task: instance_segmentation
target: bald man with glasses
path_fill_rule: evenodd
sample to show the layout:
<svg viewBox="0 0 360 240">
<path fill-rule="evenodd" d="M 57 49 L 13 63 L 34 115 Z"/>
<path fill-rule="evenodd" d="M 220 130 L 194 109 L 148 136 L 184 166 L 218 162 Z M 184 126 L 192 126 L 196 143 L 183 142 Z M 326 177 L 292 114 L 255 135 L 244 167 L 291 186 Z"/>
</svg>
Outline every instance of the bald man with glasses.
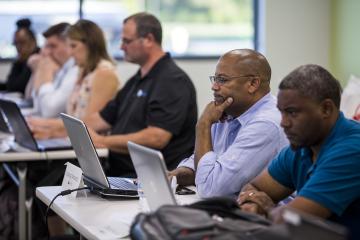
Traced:
<svg viewBox="0 0 360 240">
<path fill-rule="evenodd" d="M 195 150 L 193 155 L 181 162 L 177 169 L 170 172 L 168 176 L 176 176 L 179 184 L 184 185 L 195 184 L 199 195 L 203 197 L 224 196 L 236 198 L 242 187 L 259 174 L 288 142 L 280 126 L 281 115 L 276 106 L 276 98 L 270 94 L 270 85 L 271 69 L 265 57 L 258 52 L 248 49 L 238 49 L 227 52 L 219 60 L 216 67 L 215 76 L 210 76 L 214 100 L 208 104 L 197 123 L 196 130 Z"/>
</svg>

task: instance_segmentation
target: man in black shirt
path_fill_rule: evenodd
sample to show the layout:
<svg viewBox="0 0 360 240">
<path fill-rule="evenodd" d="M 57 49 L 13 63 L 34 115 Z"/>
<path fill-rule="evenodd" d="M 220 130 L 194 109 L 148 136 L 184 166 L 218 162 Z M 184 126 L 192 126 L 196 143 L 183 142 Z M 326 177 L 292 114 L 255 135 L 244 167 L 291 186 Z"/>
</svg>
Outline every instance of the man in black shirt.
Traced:
<svg viewBox="0 0 360 240">
<path fill-rule="evenodd" d="M 140 65 L 140 69 L 126 84 L 113 100 L 109 102 L 102 111 L 94 114 L 89 118 L 85 120 L 88 126 L 98 132 L 111 129 L 111 135 L 103 136 L 96 133 L 90 129 L 93 141 L 97 147 L 105 147 L 110 149 L 109 160 L 110 167 L 108 173 L 113 176 L 136 176 L 127 148 L 127 142 L 132 141 L 153 148 L 162 150 L 168 169 L 174 169 L 181 160 L 192 154 L 195 137 L 195 126 L 197 118 L 196 92 L 192 82 L 185 72 L 178 67 L 171 58 L 169 54 L 164 52 L 161 46 L 162 34 L 161 24 L 154 16 L 147 13 L 138 13 L 125 19 L 123 23 L 122 41 L 121 48 L 124 52 L 125 60 Z"/>
</svg>

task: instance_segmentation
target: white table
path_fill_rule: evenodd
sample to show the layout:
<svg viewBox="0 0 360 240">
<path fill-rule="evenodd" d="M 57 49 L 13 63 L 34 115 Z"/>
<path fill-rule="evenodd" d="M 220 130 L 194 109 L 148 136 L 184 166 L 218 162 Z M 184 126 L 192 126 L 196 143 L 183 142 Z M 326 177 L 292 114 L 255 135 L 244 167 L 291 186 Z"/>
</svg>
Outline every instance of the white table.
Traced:
<svg viewBox="0 0 360 240">
<path fill-rule="evenodd" d="M 96 195 L 88 194 L 89 195 L 76 198 L 71 198 L 67 196 L 61 196 L 56 199 L 51 207 L 51 209 L 74 228 L 83 236 L 88 239 L 118 239 L 122 237 L 126 237 L 129 233 L 130 225 L 136 215 L 140 212 L 139 201 L 137 200 L 112 200 L 104 199 Z M 43 202 L 48 205 L 55 196 L 62 190 L 60 186 L 54 186 L 52 187 L 38 187 L 36 190 L 36 196 Z M 195 202 L 200 199 L 195 195 L 179 196 L 175 196 L 182 204 Z"/>
<path fill-rule="evenodd" d="M 26 186 L 27 164 L 28 161 L 38 161 L 57 160 L 72 159 L 76 159 L 75 151 L 71 150 L 57 150 L 59 151 L 36 152 L 32 151 L 18 152 L 12 152 L 0 153 L 0 163 L 4 163 L 3 165 L 9 174 L 11 174 L 10 168 L 8 167 L 6 163 L 17 163 L 17 168 L 18 182 L 15 177 L 14 179 L 19 187 L 19 228 L 19 239 L 31 239 L 31 214 L 32 198 L 26 200 Z M 109 154 L 107 149 L 98 149 L 97 152 L 100 157 L 105 157 Z M 28 219 L 26 216 L 28 211 Z"/>
</svg>

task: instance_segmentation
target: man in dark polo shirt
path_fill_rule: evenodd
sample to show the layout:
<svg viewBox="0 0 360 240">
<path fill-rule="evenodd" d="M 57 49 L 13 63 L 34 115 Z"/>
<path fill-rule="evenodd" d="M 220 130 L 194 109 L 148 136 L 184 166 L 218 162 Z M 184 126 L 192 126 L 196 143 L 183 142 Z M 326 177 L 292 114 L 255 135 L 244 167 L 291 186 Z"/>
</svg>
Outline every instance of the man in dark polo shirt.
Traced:
<svg viewBox="0 0 360 240">
<path fill-rule="evenodd" d="M 127 148 L 127 142 L 132 141 L 153 148 L 162 150 L 168 169 L 174 169 L 182 159 L 191 155 L 194 145 L 195 135 L 195 126 L 197 119 L 196 93 L 192 82 L 185 72 L 178 67 L 171 58 L 169 54 L 164 52 L 161 47 L 162 33 L 161 24 L 154 16 L 147 13 L 138 13 L 125 19 L 123 23 L 122 41 L 121 48 L 124 52 L 124 60 L 141 65 L 140 69 L 126 84 L 119 92 L 115 98 L 107 104 L 104 109 L 85 120 L 88 126 L 98 132 L 111 130 L 111 134 L 106 136 L 100 135 L 89 129 L 93 140 L 97 147 L 105 147 L 110 149 L 109 160 L 109 175 L 116 176 L 134 176 L 135 172 Z"/>
</svg>

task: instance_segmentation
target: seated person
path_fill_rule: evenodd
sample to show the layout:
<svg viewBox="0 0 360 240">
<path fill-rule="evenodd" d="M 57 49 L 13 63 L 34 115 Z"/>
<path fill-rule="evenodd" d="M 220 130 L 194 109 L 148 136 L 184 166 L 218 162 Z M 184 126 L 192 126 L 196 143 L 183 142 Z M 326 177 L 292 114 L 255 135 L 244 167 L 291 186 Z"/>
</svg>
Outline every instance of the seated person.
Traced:
<svg viewBox="0 0 360 240">
<path fill-rule="evenodd" d="M 70 26 L 68 23 L 59 23 L 48 28 L 43 34 L 46 39 L 44 48 L 42 49 L 41 54 L 35 54 L 31 56 L 28 62 L 29 65 L 32 69 L 32 74 L 30 82 L 32 83 L 32 97 L 34 105 L 35 114 L 44 117 L 49 118 L 58 117 L 61 112 L 65 112 L 68 98 L 69 98 L 77 80 L 78 74 L 78 68 L 75 63 L 74 59 L 71 55 L 71 50 L 66 41 L 67 40 L 66 33 Z"/>
<path fill-rule="evenodd" d="M 185 185 L 196 184 L 198 193 L 201 197 L 226 196 L 236 198 L 242 187 L 261 172 L 283 147 L 288 144 L 285 136 L 280 126 L 280 113 L 276 107 L 276 98 L 270 94 L 270 84 L 271 70 L 269 64 L 264 56 L 255 51 L 247 49 L 237 49 L 226 53 L 220 59 L 216 67 L 215 76 L 210 77 L 214 94 L 214 101 L 208 104 L 197 123 L 195 151 L 191 157 L 182 161 L 177 169 L 169 173 L 170 176 L 176 176 L 179 184 Z"/>
<path fill-rule="evenodd" d="M 102 30 L 94 23 L 88 20 L 80 20 L 70 27 L 67 33 L 72 55 L 76 63 L 79 67 L 79 75 L 75 86 L 69 99 L 68 99 L 66 112 L 71 115 L 84 120 L 89 117 L 92 113 L 96 112 L 103 108 L 107 102 L 113 98 L 118 89 L 119 83 L 119 79 L 116 72 L 116 68 L 106 50 L 106 45 L 104 36 Z M 35 138 L 40 139 L 63 137 L 67 135 L 65 128 L 60 118 L 53 118 L 45 119 L 43 118 L 29 117 L 28 122 L 33 132 Z"/>
<path fill-rule="evenodd" d="M 91 131 L 93 141 L 97 147 L 105 147 L 110 149 L 108 174 L 114 176 L 136 176 L 135 171 L 127 149 L 127 142 L 132 141 L 153 148 L 161 150 L 164 156 L 168 169 L 174 169 L 182 159 L 193 151 L 194 141 L 194 133 L 197 115 L 196 93 L 192 82 L 185 72 L 177 66 L 168 53 L 164 52 L 161 45 L 162 37 L 162 29 L 159 20 L 153 15 L 146 13 L 137 13 L 125 19 L 123 23 L 121 48 L 124 52 L 124 60 L 140 65 L 140 69 L 126 84 L 122 90 L 118 92 L 117 96 L 111 101 L 99 112 L 94 113 L 85 123 L 97 131 L 111 130 L 111 135 L 103 136 Z"/>
<path fill-rule="evenodd" d="M 16 22 L 17 29 L 14 35 L 14 44 L 16 48 L 18 55 L 16 61 L 12 65 L 10 72 L 7 77 L 6 83 L 1 85 L 0 88 L 1 90 L 5 90 L 9 92 L 19 92 L 23 94 L 25 93 L 25 89 L 31 75 L 31 69 L 27 65 L 27 61 L 32 54 L 39 52 L 40 49 L 37 46 L 35 35 L 31 28 L 31 21 L 28 19 L 21 19 Z"/>
<path fill-rule="evenodd" d="M 359 206 L 360 191 L 360 124 L 344 117 L 343 113 L 339 111 L 341 90 L 339 82 L 325 69 L 316 65 L 305 65 L 296 69 L 286 76 L 279 85 L 278 102 L 278 107 L 282 115 L 281 125 L 290 142 L 290 146 L 285 148 L 281 152 L 271 163 L 268 168 L 243 188 L 238 199 L 241 209 L 266 215 L 272 210 L 275 221 L 281 220 L 281 209 L 287 206 L 324 218 L 329 219 L 348 226 L 352 230 L 356 230 L 359 238 L 360 211 Z M 275 204 L 290 195 L 293 191 L 297 191 L 296 198 L 284 206 L 277 207 L 273 210 Z"/>
</svg>

